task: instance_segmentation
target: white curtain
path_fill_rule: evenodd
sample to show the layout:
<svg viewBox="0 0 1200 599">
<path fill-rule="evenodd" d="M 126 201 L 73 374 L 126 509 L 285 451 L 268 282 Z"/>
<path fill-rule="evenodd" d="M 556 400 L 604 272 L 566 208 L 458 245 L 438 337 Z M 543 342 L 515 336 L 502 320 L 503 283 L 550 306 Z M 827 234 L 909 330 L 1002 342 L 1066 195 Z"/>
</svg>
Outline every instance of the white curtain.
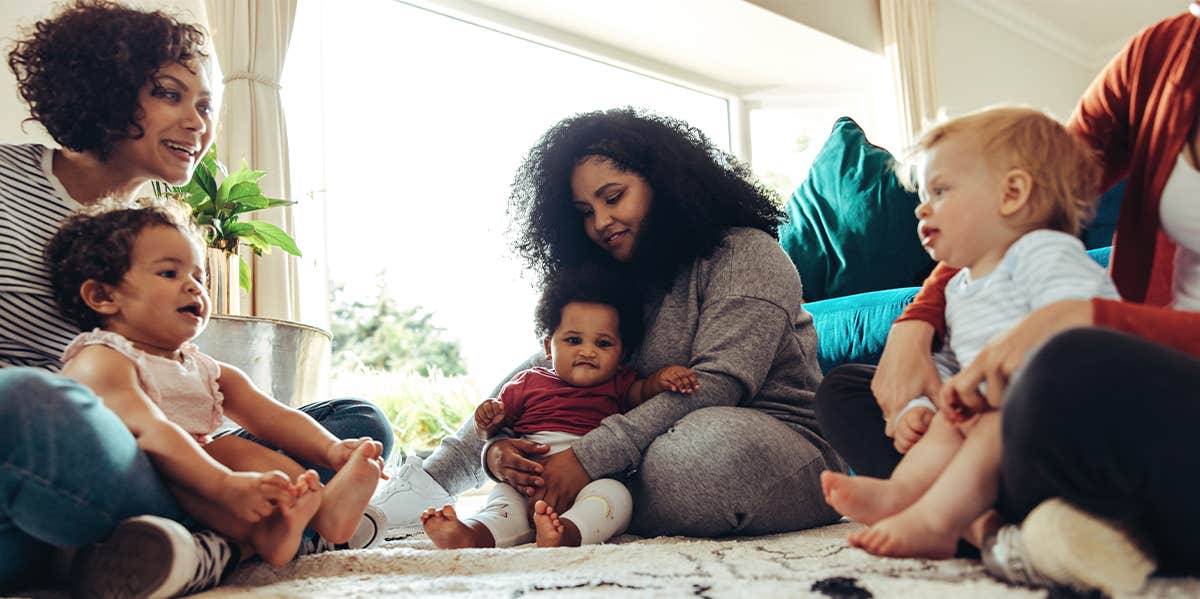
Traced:
<svg viewBox="0 0 1200 599">
<path fill-rule="evenodd" d="M 224 76 L 224 90 L 216 142 L 218 156 L 232 170 L 240 167 L 244 158 L 251 168 L 268 172 L 260 182 L 266 196 L 290 200 L 288 145 L 279 84 L 294 22 L 297 0 L 205 0 L 218 61 Z M 275 248 L 269 255 L 252 258 L 253 284 L 249 307 L 243 305 L 241 312 L 257 316 L 294 320 L 298 312 L 298 271 L 296 259 Z M 291 208 L 283 206 L 251 215 L 276 225 L 293 236 L 295 230 Z"/>
<path fill-rule="evenodd" d="M 890 67 L 895 87 L 899 110 L 901 142 L 903 147 L 910 146 L 922 129 L 936 118 L 939 104 L 932 46 L 934 33 L 932 24 L 933 16 L 932 0 L 880 0 L 881 19 L 885 54 Z"/>
</svg>

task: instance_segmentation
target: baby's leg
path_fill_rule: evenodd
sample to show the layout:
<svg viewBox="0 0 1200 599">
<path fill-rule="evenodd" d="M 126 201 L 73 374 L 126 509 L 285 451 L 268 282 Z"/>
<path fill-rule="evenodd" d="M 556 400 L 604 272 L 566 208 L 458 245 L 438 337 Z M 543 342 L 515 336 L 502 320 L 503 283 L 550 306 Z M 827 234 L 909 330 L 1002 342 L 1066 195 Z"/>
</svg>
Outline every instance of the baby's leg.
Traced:
<svg viewBox="0 0 1200 599">
<path fill-rule="evenodd" d="M 495 486 L 489 496 L 487 502 L 480 512 L 465 521 L 459 521 L 455 512 L 451 506 L 446 506 L 439 510 L 430 509 L 421 515 L 422 524 L 427 534 L 437 547 L 451 549 L 471 547 L 507 547 L 528 542 L 534 539 L 526 514 L 526 498 L 509 485 L 501 483 Z"/>
<path fill-rule="evenodd" d="M 300 494 L 293 505 L 281 505 L 274 513 L 252 528 L 249 539 L 250 543 L 264 561 L 276 566 L 286 564 L 294 558 L 308 523 L 322 504 L 322 488 L 319 477 L 315 471 L 310 470 L 299 476 L 297 482 L 301 487 Z"/>
<path fill-rule="evenodd" d="M 910 507 L 895 515 L 879 521 L 869 529 L 855 532 L 850 537 L 851 543 L 878 556 L 948 558 L 954 555 L 958 540 L 968 526 L 993 506 L 997 496 L 1001 455 L 1000 412 L 992 411 L 982 415 L 970 431 L 960 451 L 928 490 Z"/>
<path fill-rule="evenodd" d="M 329 541 L 335 543 L 345 543 L 353 535 L 360 523 L 367 504 L 375 490 L 380 476 L 380 469 L 370 444 L 363 444 L 356 449 L 346 463 L 325 486 L 323 503 L 312 520 L 311 527 Z"/>
<path fill-rule="evenodd" d="M 582 544 L 599 544 L 626 530 L 632 515 L 632 497 L 625 485 L 613 479 L 601 479 L 591 482 L 581 490 L 572 507 L 560 517 L 542 501 L 535 505 L 534 524 L 537 531 L 537 545 L 542 546 L 578 546 Z"/>
<path fill-rule="evenodd" d="M 293 482 L 307 470 L 296 461 L 284 454 L 247 439 L 232 435 L 228 435 L 216 439 L 204 446 L 205 451 L 218 461 L 235 471 L 259 471 L 280 470 L 287 474 Z"/>
<path fill-rule="evenodd" d="M 963 436 L 956 426 L 939 413 L 933 419 L 927 432 L 901 460 L 888 480 L 862 476 L 849 476 L 829 471 L 821 473 L 821 480 L 826 502 L 844 516 L 865 524 L 872 524 L 913 504 L 930 486 L 963 445 Z"/>
</svg>

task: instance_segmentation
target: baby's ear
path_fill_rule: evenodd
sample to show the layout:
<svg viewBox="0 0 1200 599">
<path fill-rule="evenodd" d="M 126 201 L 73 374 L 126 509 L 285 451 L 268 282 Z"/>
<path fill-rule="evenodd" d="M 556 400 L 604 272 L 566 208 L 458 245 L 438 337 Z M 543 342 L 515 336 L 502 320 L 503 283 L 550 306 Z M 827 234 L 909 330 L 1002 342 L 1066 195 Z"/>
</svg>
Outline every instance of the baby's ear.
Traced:
<svg viewBox="0 0 1200 599">
<path fill-rule="evenodd" d="M 119 307 L 112 297 L 111 288 L 107 285 L 93 279 L 89 279 L 81 285 L 80 292 L 80 296 L 88 306 L 90 308 L 97 313 L 106 316 L 116 315 L 119 311 Z"/>
<path fill-rule="evenodd" d="M 543 338 L 543 346 L 545 354 L 545 358 L 548 362 L 552 360 L 551 341 L 551 336 L 547 336 Z"/>
<path fill-rule="evenodd" d="M 1002 181 L 1002 191 L 1003 195 L 1000 207 L 1000 214 L 1005 217 L 1010 217 L 1019 213 L 1027 206 L 1032 192 L 1033 184 L 1033 178 L 1031 174 L 1023 169 L 1012 169 L 1005 174 Z"/>
</svg>

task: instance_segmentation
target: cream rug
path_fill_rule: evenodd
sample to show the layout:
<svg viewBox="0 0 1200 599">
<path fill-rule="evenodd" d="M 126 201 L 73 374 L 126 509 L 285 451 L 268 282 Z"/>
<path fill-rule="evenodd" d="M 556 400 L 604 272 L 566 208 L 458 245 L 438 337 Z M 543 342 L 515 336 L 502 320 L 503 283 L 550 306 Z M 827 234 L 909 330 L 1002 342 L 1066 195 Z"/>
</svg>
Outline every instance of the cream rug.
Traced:
<svg viewBox="0 0 1200 599">
<path fill-rule="evenodd" d="M 938 561 L 876 558 L 846 545 L 846 534 L 860 525 L 845 523 L 817 529 L 764 537 L 711 540 L 670 537 L 647 539 L 625 536 L 604 545 L 581 548 L 540 549 L 532 546 L 506 549 L 437 550 L 421 532 L 388 541 L 377 549 L 337 552 L 305 557 L 279 569 L 260 564 L 241 567 L 222 587 L 197 597 L 511 597 L 702 597 L 707 598 L 838 597 L 846 599 L 872 597 L 965 597 L 971 599 L 1064 596 L 1068 594 L 1006 586 L 988 577 L 977 562 L 965 560 Z M 1140 597 L 1200 597 L 1200 579 L 1155 579 Z"/>
</svg>

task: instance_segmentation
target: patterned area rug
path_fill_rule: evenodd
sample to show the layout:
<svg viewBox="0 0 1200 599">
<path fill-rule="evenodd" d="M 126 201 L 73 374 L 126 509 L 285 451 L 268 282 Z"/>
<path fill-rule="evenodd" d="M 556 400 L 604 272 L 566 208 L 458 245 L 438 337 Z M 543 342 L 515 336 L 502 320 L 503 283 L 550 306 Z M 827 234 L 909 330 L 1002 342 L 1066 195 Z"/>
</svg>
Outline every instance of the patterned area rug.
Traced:
<svg viewBox="0 0 1200 599">
<path fill-rule="evenodd" d="M 305 557 L 278 569 L 261 564 L 245 566 L 234 573 L 226 585 L 198 597 L 376 597 L 397 596 L 442 597 L 703 597 L 707 598 L 834 597 L 845 599 L 908 597 L 966 597 L 973 599 L 1032 597 L 1069 597 L 1073 594 L 1006 586 L 988 577 L 977 562 L 965 560 L 938 561 L 876 558 L 846 545 L 846 534 L 860 525 L 847 523 L 775 536 L 715 540 L 668 537 L 648 539 L 626 536 L 604 545 L 581 548 L 540 549 L 532 546 L 498 550 L 437 550 L 421 532 L 388 541 L 377 549 L 337 552 Z M 1200 579 L 1155 579 L 1140 597 L 1200 597 Z"/>
</svg>

